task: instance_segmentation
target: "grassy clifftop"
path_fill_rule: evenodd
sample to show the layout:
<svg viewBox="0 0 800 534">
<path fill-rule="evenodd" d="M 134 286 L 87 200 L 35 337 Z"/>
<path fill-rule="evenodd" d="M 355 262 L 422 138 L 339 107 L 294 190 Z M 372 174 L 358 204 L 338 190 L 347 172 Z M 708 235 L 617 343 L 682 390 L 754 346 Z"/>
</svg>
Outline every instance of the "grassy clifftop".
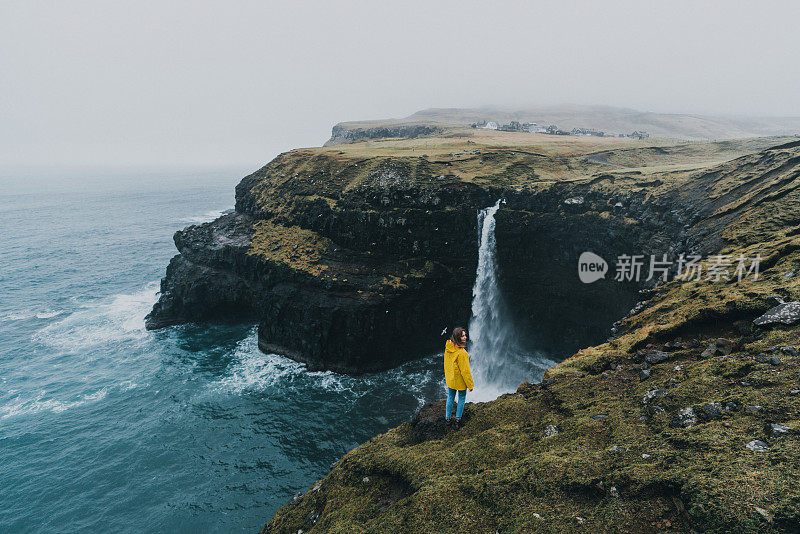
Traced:
<svg viewBox="0 0 800 534">
<path fill-rule="evenodd" d="M 381 212 L 403 208 L 445 212 L 454 209 L 470 195 L 488 199 L 510 192 L 535 193 L 557 186 L 573 186 L 619 194 L 646 191 L 647 196 L 656 197 L 679 190 L 701 170 L 766 148 L 797 139 L 793 137 L 756 138 L 713 142 L 691 142 L 673 139 L 650 139 L 644 140 L 565 136 L 502 132 L 450 126 L 441 136 L 412 139 L 383 139 L 331 147 L 298 149 L 283 154 L 244 180 L 237 188 L 237 210 L 271 222 L 256 227 L 251 253 L 280 261 L 299 270 L 318 274 L 325 270 L 325 257 L 335 248 L 344 255 L 350 253 L 346 241 L 333 248 L 326 239 L 332 232 L 317 220 L 357 209 L 362 220 L 374 217 L 377 225 L 405 225 L 407 220 L 400 215 L 396 220 L 380 219 Z M 283 245 L 295 251 L 291 254 L 278 253 Z M 687 202 L 700 202 L 704 198 L 690 198 Z M 308 254 L 296 252 L 300 244 Z M 721 181 L 714 187 L 726 187 Z M 739 178 L 735 171 L 732 180 Z"/>
<path fill-rule="evenodd" d="M 597 187 L 643 188 L 652 196 L 669 190 L 671 202 L 688 203 L 699 215 L 688 228 L 701 252 L 761 258 L 759 279 L 672 280 L 654 289 L 649 298 L 618 324 L 618 335 L 606 343 L 583 349 L 547 372 L 542 384 L 523 383 L 516 392 L 491 402 L 468 405 L 463 428 L 453 432 L 442 425 L 442 403 L 426 406 L 413 420 L 376 437 L 345 455 L 325 477 L 278 511 L 263 532 L 351 532 L 710 531 L 729 532 L 796 531 L 800 522 L 800 363 L 798 324 L 754 326 L 752 321 L 772 307 L 776 295 L 790 302 L 800 299 L 800 146 L 763 150 L 782 141 L 773 139 L 699 145 L 659 140 L 643 146 L 630 141 L 582 139 L 564 149 L 559 138 L 526 145 L 496 140 L 454 137 L 435 140 L 385 141 L 378 147 L 359 144 L 315 150 L 316 156 L 363 164 L 413 148 L 416 165 L 459 181 L 534 190 L 548 183 L 592 183 Z M 338 182 L 341 192 L 362 178 L 355 172 Z M 274 209 L 274 197 L 264 197 L 259 209 Z M 466 142 L 481 154 L 467 154 Z"/>
</svg>

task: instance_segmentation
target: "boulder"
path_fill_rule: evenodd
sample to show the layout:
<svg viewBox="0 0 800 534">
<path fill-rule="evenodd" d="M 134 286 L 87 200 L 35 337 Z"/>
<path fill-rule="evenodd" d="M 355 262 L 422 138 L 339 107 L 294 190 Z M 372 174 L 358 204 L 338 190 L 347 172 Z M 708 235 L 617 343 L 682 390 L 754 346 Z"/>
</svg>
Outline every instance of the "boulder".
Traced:
<svg viewBox="0 0 800 534">
<path fill-rule="evenodd" d="M 551 424 L 546 426 L 543 432 L 543 438 L 548 438 L 556 436 L 559 432 L 558 428 L 554 425 Z"/>
<path fill-rule="evenodd" d="M 771 437 L 775 438 L 779 438 L 787 435 L 792 431 L 788 426 L 773 423 L 769 425 Z"/>
<path fill-rule="evenodd" d="M 795 301 L 791 302 L 785 302 L 773 307 L 761 316 L 755 319 L 753 323 L 758 326 L 766 326 L 778 324 L 784 324 L 789 325 L 797 323 L 800 319 L 800 302 Z"/>
<path fill-rule="evenodd" d="M 717 401 L 715 402 L 709 402 L 702 405 L 700 409 L 702 415 L 704 419 L 708 420 L 717 419 L 722 416 L 722 403 Z"/>
<path fill-rule="evenodd" d="M 760 440 L 753 440 L 747 443 L 746 448 L 753 451 L 758 452 L 766 451 L 768 449 L 768 445 L 764 442 Z"/>
<path fill-rule="evenodd" d="M 674 427 L 683 428 L 687 428 L 693 426 L 698 423 L 698 418 L 694 411 L 693 407 L 686 407 L 681 410 L 673 419 L 670 424 Z"/>
<path fill-rule="evenodd" d="M 768 363 L 770 359 L 770 358 L 767 354 L 762 352 L 763 353 L 759 353 L 755 356 L 755 360 L 760 363 Z"/>
<path fill-rule="evenodd" d="M 664 361 L 669 358 L 669 355 L 665 352 L 658 350 L 652 350 L 645 355 L 645 361 L 650 364 L 656 364 Z"/>
<path fill-rule="evenodd" d="M 650 403 L 653 400 L 665 396 L 668 392 L 664 389 L 655 389 L 651 390 L 643 396 L 643 403 L 646 404 Z"/>
</svg>

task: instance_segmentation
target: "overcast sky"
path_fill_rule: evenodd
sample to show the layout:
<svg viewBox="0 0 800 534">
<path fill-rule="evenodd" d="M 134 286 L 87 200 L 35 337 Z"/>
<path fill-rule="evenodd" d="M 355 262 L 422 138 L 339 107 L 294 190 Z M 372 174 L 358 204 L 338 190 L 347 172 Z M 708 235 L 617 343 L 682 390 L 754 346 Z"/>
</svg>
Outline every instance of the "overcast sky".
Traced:
<svg viewBox="0 0 800 534">
<path fill-rule="evenodd" d="M 0 165 L 231 165 L 255 168 L 285 149 L 323 144 L 333 124 L 340 121 L 406 116 L 422 108 L 492 105 L 526 107 L 566 103 L 615 105 L 650 111 L 758 115 L 800 115 L 800 31 L 800 2 L 538 2 L 464 1 L 386 2 L 146 1 L 0 1 Z"/>
</svg>

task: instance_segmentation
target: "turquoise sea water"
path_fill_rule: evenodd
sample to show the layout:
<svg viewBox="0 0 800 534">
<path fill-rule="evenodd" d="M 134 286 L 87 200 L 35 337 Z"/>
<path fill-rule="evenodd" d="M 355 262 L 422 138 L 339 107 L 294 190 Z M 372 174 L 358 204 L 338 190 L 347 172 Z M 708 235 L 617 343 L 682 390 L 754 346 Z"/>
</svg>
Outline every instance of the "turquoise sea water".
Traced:
<svg viewBox="0 0 800 534">
<path fill-rule="evenodd" d="M 233 189 L 243 171 L 154 173 L 74 173 L 68 177 L 8 174 L 0 182 L 0 392 L 0 532 L 256 532 L 296 491 L 304 491 L 350 448 L 406 420 L 423 403 L 442 397 L 440 360 L 434 355 L 383 373 L 354 377 L 325 372 L 308 372 L 301 363 L 257 351 L 254 325 L 185 325 L 148 333 L 142 322 L 157 297 L 158 282 L 175 250 L 171 237 L 175 230 L 212 219 L 233 206 Z"/>
</svg>

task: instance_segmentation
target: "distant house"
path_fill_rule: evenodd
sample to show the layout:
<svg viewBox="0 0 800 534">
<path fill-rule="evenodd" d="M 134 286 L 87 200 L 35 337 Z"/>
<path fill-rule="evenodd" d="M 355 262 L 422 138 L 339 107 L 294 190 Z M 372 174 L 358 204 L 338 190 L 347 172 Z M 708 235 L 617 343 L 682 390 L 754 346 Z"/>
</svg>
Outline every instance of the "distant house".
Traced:
<svg viewBox="0 0 800 534">
<path fill-rule="evenodd" d="M 494 121 L 488 121 L 481 127 L 485 129 L 496 130 L 498 129 L 498 123 Z"/>
<path fill-rule="evenodd" d="M 571 131 L 571 135 L 594 136 L 601 137 L 605 137 L 605 132 L 599 130 L 584 128 L 575 128 Z"/>
<path fill-rule="evenodd" d="M 520 132 L 524 131 L 522 124 L 518 121 L 512 121 L 508 124 L 505 124 L 498 128 L 502 131 Z"/>
</svg>

